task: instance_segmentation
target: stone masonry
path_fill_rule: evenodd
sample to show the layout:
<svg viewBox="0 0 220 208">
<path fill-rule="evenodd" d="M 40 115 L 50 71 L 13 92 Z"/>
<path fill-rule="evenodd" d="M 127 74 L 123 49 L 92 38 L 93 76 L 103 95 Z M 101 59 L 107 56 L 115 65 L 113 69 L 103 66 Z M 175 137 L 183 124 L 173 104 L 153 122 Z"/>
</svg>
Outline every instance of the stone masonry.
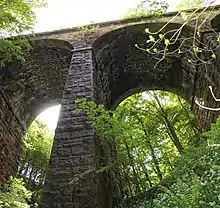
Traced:
<svg viewBox="0 0 220 208">
<path fill-rule="evenodd" d="M 70 66 L 61 104 L 61 108 L 59 120 L 56 131 L 55 139 L 48 172 L 45 184 L 44 193 L 42 203 L 42 207 L 51 207 L 52 202 L 54 207 L 82 207 L 82 204 L 90 204 L 91 207 L 99 207 L 99 203 L 97 197 L 98 188 L 96 178 L 93 176 L 89 177 L 83 182 L 76 185 L 71 184 L 74 175 L 84 172 L 91 169 L 96 168 L 95 147 L 94 132 L 88 120 L 85 115 L 74 113 L 76 107 L 74 103 L 76 99 L 85 97 L 90 100 L 91 100 L 93 96 L 92 69 L 93 71 L 92 54 L 91 49 L 85 49 L 82 51 L 77 51 L 73 52 L 72 60 Z"/>
<path fill-rule="evenodd" d="M 92 171 L 99 167 L 99 156 L 101 147 L 89 120 L 83 113 L 77 113 L 75 102 L 78 98 L 86 98 L 103 104 L 108 108 L 114 108 L 124 99 L 132 94 L 146 90 L 165 90 L 173 92 L 181 96 L 191 104 L 202 128 L 208 129 L 211 123 L 217 114 L 197 107 L 194 103 L 195 100 L 203 101 L 205 105 L 214 107 L 218 105 L 211 96 L 208 86 L 212 85 L 217 97 L 220 97 L 219 89 L 220 85 L 220 54 L 217 54 L 216 60 L 208 70 L 190 65 L 180 57 L 171 57 L 160 63 L 156 69 L 153 67 L 156 63 L 152 56 L 137 49 L 135 43 L 147 48 L 145 28 L 155 31 L 160 28 L 177 14 L 171 13 L 157 18 L 149 17 L 96 24 L 80 27 L 38 34 L 32 42 L 33 48 L 26 56 L 26 61 L 22 63 L 18 62 L 9 64 L 0 70 L 0 184 L 8 176 L 15 173 L 19 162 L 22 135 L 26 132 L 31 123 L 42 110 L 57 104 L 61 104 L 61 108 L 49 165 L 44 187 L 42 201 L 40 207 L 45 208 L 112 208 L 117 197 L 117 193 L 109 173 L 97 174 Z M 204 15 L 201 19 L 209 15 L 208 25 L 218 31 L 220 30 L 218 8 Z M 201 40 L 211 49 L 218 47 L 214 31 L 205 31 Z M 168 25 L 168 30 L 177 28 L 184 22 L 179 15 L 173 22 Z M 181 37 L 187 37 L 193 32 L 193 25 L 183 28 Z M 89 171 L 82 179 L 78 180 L 76 176 Z"/>
</svg>

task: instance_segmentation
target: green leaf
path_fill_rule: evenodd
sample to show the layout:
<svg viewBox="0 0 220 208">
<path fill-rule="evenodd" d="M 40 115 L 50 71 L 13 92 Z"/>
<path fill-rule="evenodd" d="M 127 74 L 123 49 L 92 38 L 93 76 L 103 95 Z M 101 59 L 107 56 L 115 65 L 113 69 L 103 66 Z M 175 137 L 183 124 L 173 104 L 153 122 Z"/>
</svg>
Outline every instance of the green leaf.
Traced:
<svg viewBox="0 0 220 208">
<path fill-rule="evenodd" d="M 159 34 L 159 37 L 161 40 L 164 39 L 164 35 L 163 34 Z"/>
<path fill-rule="evenodd" d="M 182 54 L 182 53 L 181 49 L 178 49 L 178 54 Z"/>
<path fill-rule="evenodd" d="M 193 47 L 193 51 L 196 53 L 201 53 L 203 51 L 197 47 Z"/>
<path fill-rule="evenodd" d="M 150 33 L 150 32 L 149 28 L 146 28 L 145 31 L 146 33 Z"/>
<path fill-rule="evenodd" d="M 155 40 L 154 36 L 150 35 L 149 38 L 150 39 L 146 41 L 148 42 L 146 43 L 155 42 Z"/>
<path fill-rule="evenodd" d="M 214 59 L 216 59 L 216 56 L 213 52 L 211 57 Z"/>
<path fill-rule="evenodd" d="M 184 21 L 186 21 L 188 18 L 188 14 L 185 12 L 181 12 L 180 14 Z"/>
<path fill-rule="evenodd" d="M 30 45 L 28 41 L 30 37 L 26 36 L 20 36 L 27 32 L 29 33 L 33 32 L 33 27 L 35 23 L 35 9 L 43 5 L 41 0 L 32 0 L 28 1 L 24 0 L 0 0 L 0 39 L 0 67 L 3 66 L 7 62 L 12 62 L 16 59 L 23 61 L 24 60 L 24 56 L 29 48 L 30 50 Z M 9 39 L 2 39 L 5 37 L 12 37 Z"/>
<path fill-rule="evenodd" d="M 220 33 L 218 33 L 217 40 L 218 43 L 220 43 Z"/>
<path fill-rule="evenodd" d="M 164 42 L 167 47 L 170 43 L 170 40 L 169 39 L 165 39 Z"/>
</svg>

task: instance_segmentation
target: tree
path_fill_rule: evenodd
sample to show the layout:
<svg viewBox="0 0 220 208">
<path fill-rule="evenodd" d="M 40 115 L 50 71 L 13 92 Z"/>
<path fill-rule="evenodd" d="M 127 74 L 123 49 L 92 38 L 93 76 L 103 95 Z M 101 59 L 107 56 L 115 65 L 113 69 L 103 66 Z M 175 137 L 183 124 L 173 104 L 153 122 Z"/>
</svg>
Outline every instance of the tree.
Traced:
<svg viewBox="0 0 220 208">
<path fill-rule="evenodd" d="M 218 191 L 220 186 L 219 180 L 220 172 L 220 162 L 219 158 L 220 154 L 219 143 L 220 142 L 219 138 L 220 118 L 218 118 L 215 125 L 213 123 L 211 130 L 208 132 L 204 133 L 204 136 L 208 138 L 212 142 L 211 146 L 206 140 L 198 147 L 188 147 L 184 153 L 184 154 L 176 158 L 175 167 L 171 174 L 169 175 L 173 177 L 174 181 L 175 182 L 168 187 L 160 186 L 161 192 L 153 199 L 149 201 L 144 199 L 141 200 L 137 198 L 132 207 L 139 208 L 143 207 L 152 208 L 167 208 L 172 207 L 183 208 L 187 207 L 192 208 L 211 208 L 213 207 L 217 208 L 220 206 L 219 193 Z M 121 207 L 127 207 L 126 205 Z"/>
<path fill-rule="evenodd" d="M 160 62 L 162 62 L 166 59 L 174 58 L 179 58 L 184 60 L 189 63 L 194 67 L 201 66 L 206 68 L 210 65 L 216 60 L 218 51 L 218 46 L 211 47 L 204 43 L 201 38 L 203 33 L 207 30 L 212 31 L 215 36 L 216 42 L 219 43 L 220 41 L 220 34 L 212 28 L 206 23 L 210 21 L 209 15 L 205 14 L 213 11 L 216 7 L 208 7 L 214 2 L 208 1 L 204 7 L 197 6 L 195 9 L 186 11 L 180 11 L 172 18 L 159 29 L 153 32 L 148 28 L 144 29 L 147 34 L 148 38 L 146 41 L 147 45 L 143 48 L 136 44 L 136 47 L 141 50 L 151 54 L 152 56 L 157 62 L 154 66 L 156 68 Z M 173 23 L 176 19 L 181 17 L 182 19 L 183 23 L 175 28 L 169 29 L 169 25 Z M 185 27 L 186 29 L 188 25 L 192 30 L 187 37 L 182 36 Z"/>
<path fill-rule="evenodd" d="M 50 154 L 52 147 L 53 138 L 53 134 L 50 132 L 45 124 L 38 120 L 37 120 L 32 123 L 32 124 L 27 135 L 26 134 L 23 140 L 24 142 L 22 157 L 21 162 L 19 169 L 19 174 L 30 187 L 35 187 L 35 186 L 39 187 L 43 184 L 46 173 L 46 170 L 49 162 Z"/>
<path fill-rule="evenodd" d="M 5 0 L 0 0 L 0 6 L 1 10 L 0 11 L 0 67 L 4 66 L 6 62 L 11 62 L 16 59 L 24 60 L 24 56 L 25 50 L 29 49 L 30 45 L 28 43 L 28 36 L 22 36 L 18 37 L 18 35 L 22 35 L 25 33 L 31 33 L 35 22 L 35 16 L 34 9 L 41 6 L 45 5 L 43 0 L 11 0 L 13 1 Z"/>
<path fill-rule="evenodd" d="M 125 19 L 134 18 L 143 17 L 149 15 L 159 15 L 163 13 L 167 10 L 168 6 L 168 2 L 167 4 L 166 0 L 145 0 L 143 1 L 135 7 L 130 9 L 124 17 Z"/>
<path fill-rule="evenodd" d="M 77 100 L 78 107 L 78 111 L 86 113 L 91 121 L 95 129 L 97 135 L 100 139 L 102 148 L 105 156 L 105 163 L 102 163 L 100 169 L 105 171 L 110 170 L 114 171 L 116 166 L 120 173 L 120 187 L 124 197 L 128 197 L 137 195 L 155 186 L 172 172 L 175 166 L 174 161 L 179 154 L 183 154 L 186 148 L 193 143 L 192 140 L 200 132 L 191 125 L 194 118 L 189 110 L 189 105 L 180 98 L 167 92 L 155 91 L 157 92 L 147 92 L 143 94 L 136 94 L 126 99 L 117 107 L 115 111 L 108 111 L 102 105 L 98 105 L 93 102 L 87 102 L 86 99 Z M 115 146 L 116 153 L 114 153 L 115 157 L 112 157 L 112 146 Z M 99 172 L 99 170 L 92 170 Z"/>
<path fill-rule="evenodd" d="M 140 197 L 136 197 L 136 206 L 131 206 L 137 208 L 144 207 L 165 208 L 172 207 L 185 208 L 183 207 L 195 208 L 220 207 L 218 192 L 216 190 L 219 185 L 220 166 L 219 165 L 219 127 L 220 121 L 213 125 L 211 131 L 202 135 L 208 138 L 208 143 L 205 138 L 198 144 L 197 142 L 200 136 L 198 130 L 191 118 L 190 112 L 186 110 L 181 100 L 177 96 L 178 102 L 178 106 L 173 106 L 173 99 L 168 105 L 164 105 L 164 101 L 161 102 L 160 98 L 163 93 L 157 94 L 152 93 L 153 100 L 144 105 L 137 103 L 133 106 L 133 115 L 138 114 L 136 117 L 136 123 L 141 123 L 142 128 L 147 138 L 147 141 L 153 144 L 150 148 L 155 152 L 157 163 L 163 176 L 165 175 L 164 168 L 170 165 L 171 169 L 168 173 L 169 179 L 169 185 L 163 185 L 163 183 L 159 183 L 160 194 L 153 200 L 144 200 L 141 202 Z M 151 53 L 158 62 L 155 66 L 169 56 L 175 56 L 182 57 L 191 64 L 195 66 L 200 65 L 206 66 L 216 59 L 216 49 L 208 48 L 205 44 L 201 42 L 202 27 L 206 28 L 204 23 L 209 19 L 202 13 L 214 9 L 206 7 L 201 9 L 202 1 L 182 1 L 186 6 L 188 2 L 187 9 L 195 8 L 195 11 L 178 12 L 174 19 L 178 16 L 182 16 L 183 20 L 183 24 L 179 28 L 163 33 L 163 29 L 169 24 L 169 22 L 155 33 L 151 32 L 147 28 L 146 31 L 149 35 L 149 39 L 145 42 L 149 43 L 149 48 L 139 48 L 142 50 Z M 194 43 L 189 45 L 186 39 L 180 36 L 183 26 L 193 22 L 195 26 L 194 35 L 188 38 Z M 147 106 L 154 114 L 154 120 L 160 123 L 159 128 L 155 124 L 152 128 L 147 128 L 152 121 L 151 113 L 139 114 Z M 169 145 L 174 145 L 182 156 L 173 155 L 174 152 L 166 152 Z M 144 148 L 137 139 L 140 134 L 135 136 L 135 143 L 139 145 L 138 149 Z M 200 58 L 200 54 L 208 55 L 207 61 Z M 147 164 L 148 172 L 150 167 L 154 170 L 153 162 Z M 152 172 L 147 174 L 152 186 Z M 182 116 L 189 118 L 188 122 L 182 122 Z M 165 135 L 154 133 L 162 131 L 165 126 Z M 171 45 L 177 44 L 178 41 L 180 43 L 176 48 L 172 49 Z M 186 50 L 182 48 L 183 43 L 189 46 Z M 219 42 L 219 35 L 213 30 L 216 35 L 216 41 Z M 170 139 L 167 146 L 165 146 L 166 139 Z M 148 134 L 153 127 L 153 135 Z M 175 159 L 171 163 L 169 159 Z M 127 115 L 126 121 L 130 120 Z M 210 109 L 210 108 L 203 106 L 203 108 Z M 163 140 L 157 138 L 159 138 L 163 136 Z M 137 158 L 141 158 L 140 153 Z M 131 207 L 129 203 L 126 207 Z M 154 187 L 157 183 L 153 182 Z M 211 109 L 215 111 L 220 109 Z M 203 14 L 204 18 L 200 19 Z M 165 159 L 166 165 L 163 164 Z M 130 128 L 134 129 L 134 125 Z M 147 153 L 144 158 L 146 159 Z M 151 192 L 147 192 L 149 195 Z M 212 89 L 210 88 L 212 94 Z"/>
<path fill-rule="evenodd" d="M 42 186 L 44 182 L 46 171 L 49 161 L 50 155 L 53 139 L 53 134 L 50 132 L 45 124 L 38 120 L 35 120 L 30 126 L 28 134 L 25 135 L 23 139 L 23 149 L 22 156 L 18 171 L 18 174 L 16 178 L 10 178 L 0 189 L 0 207 L 5 208 L 11 207 L 20 208 L 25 208 L 29 207 L 33 208 L 37 207 L 38 203 L 40 200 L 42 190 Z"/>
<path fill-rule="evenodd" d="M 33 194 L 28 190 L 27 190 L 24 183 L 21 179 L 15 178 L 10 178 L 8 182 L 3 185 L 0 190 L 0 207 L 3 208 L 11 208 L 9 207 L 18 208 L 25 208 L 29 207 L 28 204 L 31 198 L 31 194 Z M 33 208 L 35 207 L 34 205 Z"/>
<path fill-rule="evenodd" d="M 179 10 L 184 10 L 191 9 L 199 7 L 205 6 L 205 3 L 208 1 L 204 0 L 181 0 L 181 1 L 177 6 L 176 8 Z"/>
</svg>

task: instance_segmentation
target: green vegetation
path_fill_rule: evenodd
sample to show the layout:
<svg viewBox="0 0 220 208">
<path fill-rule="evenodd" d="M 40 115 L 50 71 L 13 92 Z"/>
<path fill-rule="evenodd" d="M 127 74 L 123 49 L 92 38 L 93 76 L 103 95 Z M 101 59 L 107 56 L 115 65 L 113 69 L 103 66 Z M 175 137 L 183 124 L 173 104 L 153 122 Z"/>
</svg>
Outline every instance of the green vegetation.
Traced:
<svg viewBox="0 0 220 208">
<path fill-rule="evenodd" d="M 90 119 L 100 141 L 100 148 L 104 154 L 100 155 L 98 169 L 89 171 L 81 175 L 77 175 L 73 183 L 92 172 L 111 172 L 115 174 L 117 179 L 117 188 L 121 195 L 121 207 L 148 208 L 220 208 L 220 197 L 219 193 L 220 183 L 220 146 L 220 117 L 212 127 L 211 131 L 202 133 L 198 126 L 187 102 L 175 94 L 159 91 L 151 91 L 131 96 L 122 102 L 114 111 L 106 110 L 104 106 L 89 102 L 85 99 L 77 100 L 78 108 L 77 112 L 86 113 Z M 18 172 L 17 177 L 8 181 L 0 190 L 0 207 L 4 208 L 11 207 L 19 208 L 32 207 L 37 207 L 45 177 L 46 169 L 48 164 L 53 137 L 44 124 L 36 120 L 30 128 L 23 141 L 23 152 Z M 35 19 L 33 10 L 40 2 L 19 0 L 11 1 L 4 0 L 0 2 L 1 10 L 0 32 L 1 38 L 10 37 L 6 39 L 0 39 L 0 67 L 6 62 L 16 59 L 23 59 L 23 50 L 29 46 L 26 39 L 11 37 L 31 30 Z M 147 29 L 149 48 L 145 49 L 140 49 L 152 54 L 158 59 L 158 63 L 170 55 L 177 55 L 181 58 L 183 57 L 190 63 L 195 65 L 202 61 L 199 57 L 202 52 L 211 54 L 205 65 L 216 59 L 214 51 L 205 49 L 203 44 L 198 48 L 201 43 L 199 38 L 201 24 L 195 26 L 195 30 L 191 39 L 194 44 L 188 44 L 187 52 L 192 52 L 190 59 L 180 45 L 172 50 L 171 45 L 175 45 L 179 40 L 186 41 L 180 37 L 183 27 L 194 21 L 198 22 L 198 15 L 194 12 L 191 13 L 179 13 L 184 19 L 183 25 L 174 30 L 171 37 L 169 35 L 170 31 L 164 33 L 160 30 L 154 34 Z M 167 3 L 163 1 L 147 0 L 129 11 L 125 18 L 130 18 L 160 14 L 167 10 Z M 190 8 L 201 5 L 202 1 L 183 1 L 179 5 L 179 9 Z M 79 30 L 82 34 L 87 35 L 96 30 L 96 26 L 80 28 Z M 219 43 L 219 35 L 217 40 Z"/>
<path fill-rule="evenodd" d="M 35 16 L 34 9 L 38 7 L 44 6 L 44 1 L 38 0 L 28 0 L 30 1 L 22 0 L 15 0 L 11 1 L 7 0 L 0 0 L 0 6 L 1 10 L 0 11 L 0 67 L 4 66 L 6 62 L 11 62 L 16 59 L 24 60 L 25 50 L 28 50 L 30 46 L 28 43 L 28 37 L 14 37 L 20 35 L 21 35 L 27 32 L 31 33 L 35 22 Z"/>
<path fill-rule="evenodd" d="M 183 208 L 187 207 L 192 208 L 209 208 L 213 207 L 217 208 L 220 207 L 219 189 L 220 185 L 219 179 L 220 177 L 220 154 L 219 145 L 220 139 L 217 144 L 211 146 L 206 142 L 199 147 L 189 147 L 182 156 L 176 158 L 175 164 L 175 168 L 171 174 L 171 175 L 175 181 L 171 186 L 167 187 L 163 186 L 159 186 L 160 192 L 155 198 L 150 200 L 146 200 L 143 198 L 140 200 L 133 201 L 133 207 L 138 208 L 165 208 L 172 207 Z M 209 139 L 213 139 L 216 135 L 216 127 L 219 133 L 220 123 L 220 117 L 216 124 L 211 131 L 203 135 L 209 135 Z M 126 205 L 121 207 L 127 207 L 127 203 Z M 218 132 L 218 139 L 220 135 Z"/>
<path fill-rule="evenodd" d="M 82 26 L 78 28 L 78 32 L 79 31 L 81 35 L 86 36 L 91 34 L 97 31 L 100 27 L 99 25 L 89 25 L 87 26 Z"/>
<path fill-rule="evenodd" d="M 44 181 L 45 179 L 46 169 L 48 165 L 53 139 L 53 134 L 48 130 L 47 126 L 40 121 L 36 120 L 32 124 L 29 129 L 29 133 L 24 136 L 23 141 L 23 151 L 18 172 L 16 178 L 10 178 L 8 182 L 0 189 L 0 207 L 5 208 L 13 207 L 14 208 L 25 208 L 29 207 L 34 208 L 38 205 L 40 198 Z"/>
<path fill-rule="evenodd" d="M 115 165 L 120 168 L 121 175 L 123 179 L 121 182 L 122 192 L 127 197 L 132 196 L 144 191 L 157 184 L 165 177 L 172 172 L 175 158 L 180 154 L 184 154 L 184 149 L 189 145 L 196 145 L 200 139 L 199 135 L 200 133 L 194 118 L 189 110 L 188 104 L 179 97 L 173 94 L 166 92 L 154 92 L 150 91 L 143 94 L 137 94 L 128 98 L 119 105 L 115 111 L 106 111 L 103 106 L 98 106 L 92 102 L 88 102 L 84 99 L 78 100 L 79 110 L 85 112 L 92 121 L 97 133 L 101 139 L 104 152 L 111 154 L 112 150 L 112 145 L 116 143 L 116 157 L 113 162 L 109 155 L 107 156 L 108 160 L 107 164 Z"/>
<path fill-rule="evenodd" d="M 177 10 L 184 10 L 196 8 L 204 6 L 206 6 L 204 5 L 208 2 L 205 0 L 181 0 L 179 4 L 177 6 Z"/>
<path fill-rule="evenodd" d="M 0 190 L 0 207 L 3 208 L 26 208 L 28 207 L 28 203 L 31 199 L 31 192 L 25 187 L 25 183 L 20 179 L 16 178 L 10 178 L 10 179 Z M 31 206 L 34 207 L 36 206 Z"/>
<path fill-rule="evenodd" d="M 53 134 L 50 132 L 45 124 L 38 120 L 37 120 L 32 123 L 32 124 L 28 132 L 23 139 L 24 145 L 23 151 L 18 174 L 31 186 L 41 186 L 43 183 L 45 177 L 47 165 L 48 165 L 50 156 L 50 152 L 52 147 L 53 138 Z"/>
<path fill-rule="evenodd" d="M 149 208 L 168 208 L 172 207 L 181 208 L 208 208 L 220 206 L 220 200 L 218 192 L 220 185 L 219 179 L 220 177 L 220 156 L 219 143 L 220 134 L 219 130 L 220 126 L 220 117 L 212 127 L 211 131 L 202 134 L 196 123 L 195 119 L 190 111 L 187 103 L 179 97 L 173 94 L 158 91 L 154 92 L 133 95 L 122 102 L 115 111 L 104 110 L 104 106 L 95 104 L 94 102 L 88 102 L 84 99 L 78 100 L 79 111 L 85 112 L 93 122 L 96 131 L 101 141 L 101 145 L 106 155 L 102 159 L 103 163 L 100 164 L 100 168 L 97 172 L 111 171 L 119 173 L 119 187 L 123 199 L 120 207 Z M 157 192 L 150 192 L 154 189 Z"/>
<path fill-rule="evenodd" d="M 142 17 L 150 15 L 154 15 L 155 16 L 160 15 L 166 11 L 168 7 L 168 3 L 164 0 L 146 0 L 144 1 L 143 1 L 135 7 L 130 9 L 124 17 L 126 19 Z"/>
<path fill-rule="evenodd" d="M 185 1 L 183 0 L 178 7 L 180 11 L 170 20 L 166 23 L 160 29 L 156 31 L 152 31 L 148 28 L 145 29 L 146 35 L 147 33 L 146 47 L 143 48 L 136 44 L 137 48 L 152 55 L 152 56 L 157 62 L 154 67 L 156 68 L 161 62 L 168 58 L 173 57 L 179 58 L 184 60 L 192 65 L 197 66 L 203 65 L 206 68 L 216 60 L 217 47 L 212 49 L 201 40 L 203 32 L 207 30 L 212 31 L 216 38 L 216 42 L 220 42 L 219 36 L 220 34 L 207 24 L 209 20 L 209 15 L 206 13 L 212 12 L 216 7 L 207 7 L 215 1 Z M 170 23 L 174 23 L 176 19 L 178 23 L 181 16 L 182 20 L 182 24 L 178 25 L 175 28 L 169 29 Z M 187 9 L 195 8 L 194 10 L 184 11 L 183 13 L 184 8 L 189 8 Z M 182 34 L 186 33 L 190 34 L 192 35 L 186 37 Z M 188 27 L 191 28 L 187 31 L 184 29 Z M 202 59 L 203 56 L 207 57 L 206 59 Z M 188 6 L 189 3 L 192 6 Z M 202 4 L 205 7 L 201 7 Z"/>
</svg>

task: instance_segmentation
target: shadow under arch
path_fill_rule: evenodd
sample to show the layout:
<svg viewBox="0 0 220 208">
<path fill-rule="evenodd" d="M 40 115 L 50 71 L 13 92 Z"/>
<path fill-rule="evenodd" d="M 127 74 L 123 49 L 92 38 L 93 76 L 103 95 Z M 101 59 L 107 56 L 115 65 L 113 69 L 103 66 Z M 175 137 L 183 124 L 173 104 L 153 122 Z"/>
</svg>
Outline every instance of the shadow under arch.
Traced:
<svg viewBox="0 0 220 208">
<path fill-rule="evenodd" d="M 12 63 L 1 69 L 0 70 L 0 82 L 1 88 L 13 109 L 14 112 L 27 127 L 31 124 L 34 119 L 43 111 L 48 108 L 61 103 L 62 96 L 67 76 L 72 53 L 71 54 L 72 45 L 66 41 L 53 39 L 39 39 L 31 41 L 32 49 L 25 56 L 25 62 Z"/>
<path fill-rule="evenodd" d="M 135 47 L 136 44 L 143 48 L 149 47 L 146 42 L 148 37 L 144 29 L 148 28 L 152 33 L 158 30 L 167 23 L 142 23 L 140 24 L 132 25 L 109 32 L 97 39 L 93 44 L 93 48 L 96 60 L 96 67 L 94 75 L 96 93 L 95 96 L 97 101 L 104 104 L 109 108 L 114 108 L 125 98 L 137 92 L 149 90 L 163 90 L 172 92 L 180 96 L 189 102 L 191 100 L 194 88 L 194 81 L 196 70 L 194 66 L 189 64 L 181 57 L 174 56 L 166 58 L 166 59 L 158 64 L 156 68 L 154 67 L 157 62 L 151 54 L 140 50 Z M 184 27 L 181 32 L 180 37 L 190 37 L 194 29 L 190 27 Z M 175 23 L 169 23 L 162 33 L 168 31 L 179 28 L 182 25 Z"/>
<path fill-rule="evenodd" d="M 40 39 L 31 41 L 32 48 L 25 56 L 25 62 L 18 61 L 8 64 L 3 68 L 0 69 L 0 138 L 1 142 L 0 147 L 0 185 L 8 175 L 13 175 L 16 173 L 18 164 L 20 160 L 21 146 L 21 138 L 27 130 L 34 119 L 43 111 L 47 108 L 61 103 L 64 88 L 67 76 L 72 53 L 72 45 L 66 41 L 51 39 Z"/>
</svg>

